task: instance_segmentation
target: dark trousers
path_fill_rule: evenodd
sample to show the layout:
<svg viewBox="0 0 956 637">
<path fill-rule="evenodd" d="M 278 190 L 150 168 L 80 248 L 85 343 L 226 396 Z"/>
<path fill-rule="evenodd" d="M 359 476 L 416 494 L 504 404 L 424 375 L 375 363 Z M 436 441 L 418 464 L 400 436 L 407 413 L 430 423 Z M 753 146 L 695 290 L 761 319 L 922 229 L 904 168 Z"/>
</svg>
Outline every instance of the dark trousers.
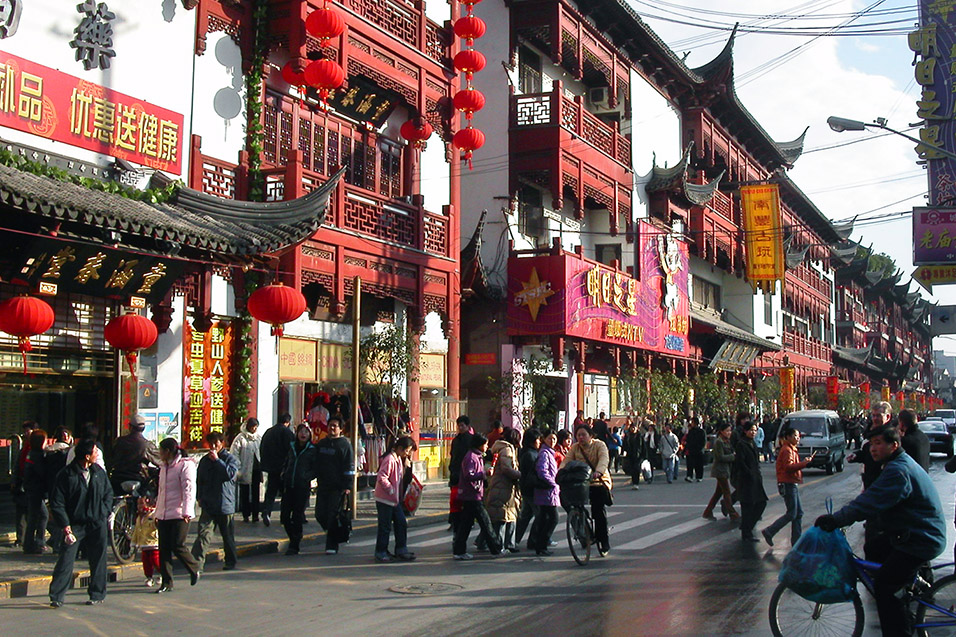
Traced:
<svg viewBox="0 0 956 637">
<path fill-rule="evenodd" d="M 48 515 L 47 506 L 41 494 L 28 493 L 27 498 L 27 522 L 24 534 L 21 541 L 24 552 L 30 553 L 43 551 Z"/>
<path fill-rule="evenodd" d="M 162 578 L 162 586 L 169 588 L 173 587 L 173 564 L 172 559 L 174 554 L 192 575 L 198 573 L 200 567 L 186 546 L 186 542 L 188 531 L 188 523 L 183 519 L 174 519 L 170 520 L 156 520 L 159 541 L 160 563 L 160 571 Z"/>
<path fill-rule="evenodd" d="M 395 553 L 399 555 L 407 553 L 407 523 L 402 506 L 393 506 L 380 502 L 376 502 L 377 516 L 377 531 L 375 553 L 376 557 L 383 558 L 387 556 L 390 536 L 393 526 L 395 534 Z"/>
<path fill-rule="evenodd" d="M 609 470 L 619 471 L 621 463 L 620 449 L 609 449 Z"/>
<path fill-rule="evenodd" d="M 213 528 L 216 528 L 222 538 L 224 547 L 224 565 L 230 567 L 235 566 L 237 559 L 237 552 L 234 531 L 233 515 L 208 513 L 204 508 L 199 518 L 197 537 L 192 548 L 192 554 L 199 566 L 200 571 L 204 567 L 206 554 L 212 541 Z"/>
<path fill-rule="evenodd" d="M 27 497 L 25 493 L 14 493 L 15 515 L 15 523 L 16 543 L 22 546 L 27 524 L 28 508 Z"/>
<path fill-rule="evenodd" d="M 608 490 L 606 486 L 601 485 L 599 486 L 591 486 L 589 490 L 589 497 L 591 508 L 591 514 L 594 524 L 595 540 L 599 547 L 605 549 L 609 549 L 609 537 L 606 510 L 608 499 Z"/>
<path fill-rule="evenodd" d="M 876 573 L 874 580 L 874 595 L 878 610 L 883 636 L 905 636 L 913 634 L 906 606 L 896 594 L 902 588 L 912 582 L 920 566 L 926 561 L 895 549 L 891 549 L 881 567 Z"/>
<path fill-rule="evenodd" d="M 285 489 L 281 501 L 280 520 L 290 540 L 290 550 L 299 550 L 303 532 L 303 523 L 305 519 L 305 511 L 309 501 L 311 487 L 307 484 L 289 489 Z"/>
<path fill-rule="evenodd" d="M 107 577 L 107 547 L 108 541 L 106 520 L 99 523 L 81 524 L 71 525 L 71 530 L 78 541 L 68 546 L 64 543 L 58 557 L 54 570 L 49 590 L 50 601 L 63 602 L 66 591 L 71 587 L 73 580 L 73 570 L 77 552 L 82 547 L 88 561 L 91 574 L 87 590 L 90 600 L 102 600 L 106 597 Z"/>
<path fill-rule="evenodd" d="M 276 496 L 283 496 L 283 488 L 281 475 L 281 471 L 274 471 L 270 472 L 266 472 L 267 481 L 262 509 L 263 516 L 271 516 L 273 509 L 274 511 Z"/>
<path fill-rule="evenodd" d="M 558 518 L 557 507 L 550 505 L 537 505 L 537 511 L 531 531 L 531 537 L 534 541 L 534 545 L 537 551 L 542 551 L 547 550 L 550 538 L 557 524 Z"/>
<path fill-rule="evenodd" d="M 639 456 L 634 456 L 630 461 L 630 471 L 631 481 L 633 485 L 639 485 L 642 473 L 641 472 L 641 465 L 644 459 Z"/>
<path fill-rule="evenodd" d="M 536 505 L 533 504 L 533 492 L 528 494 L 522 493 L 522 503 L 517 517 L 515 535 L 515 540 L 516 544 L 520 544 L 529 525 L 536 514 Z M 532 539 L 529 535 L 529 549 L 533 543 Z"/>
<path fill-rule="evenodd" d="M 741 502 L 741 511 L 740 528 L 743 538 L 747 539 L 753 537 L 753 529 L 766 507 L 767 501 L 765 500 L 758 502 Z"/>
<path fill-rule="evenodd" d="M 687 477 L 702 480 L 704 473 L 704 456 L 702 452 L 692 452 L 687 454 L 686 458 L 687 472 Z"/>
<path fill-rule="evenodd" d="M 705 510 L 705 515 L 712 515 L 717 502 L 721 500 L 721 508 L 723 515 L 728 516 L 737 517 L 736 511 L 734 510 L 730 486 L 728 478 L 716 478 L 716 485 L 715 490 Z"/>
<path fill-rule="evenodd" d="M 238 488 L 238 508 L 244 520 L 248 520 L 251 516 L 254 521 L 259 520 L 260 508 L 260 488 L 262 477 L 261 471 L 254 470 L 251 484 L 245 484 L 239 483 Z"/>
<path fill-rule="evenodd" d="M 326 538 L 326 550 L 337 550 L 339 545 L 328 532 L 333 526 L 336 515 L 341 508 L 344 490 L 332 489 L 325 489 L 319 488 L 316 493 L 315 514 L 316 520 L 327 533 Z"/>
<path fill-rule="evenodd" d="M 501 552 L 502 548 L 495 534 L 489 517 L 481 501 L 463 500 L 460 522 L 454 533 L 453 550 L 454 556 L 467 553 L 467 541 L 475 520 L 477 521 L 481 532 L 486 538 L 491 553 L 496 554 Z"/>
<path fill-rule="evenodd" d="M 784 501 L 786 508 L 786 512 L 767 527 L 766 532 L 772 537 L 778 532 L 787 524 L 791 523 L 791 546 L 795 544 L 799 538 L 802 532 L 802 520 L 803 512 L 799 497 L 798 485 L 789 483 L 778 483 L 778 489 Z"/>
</svg>

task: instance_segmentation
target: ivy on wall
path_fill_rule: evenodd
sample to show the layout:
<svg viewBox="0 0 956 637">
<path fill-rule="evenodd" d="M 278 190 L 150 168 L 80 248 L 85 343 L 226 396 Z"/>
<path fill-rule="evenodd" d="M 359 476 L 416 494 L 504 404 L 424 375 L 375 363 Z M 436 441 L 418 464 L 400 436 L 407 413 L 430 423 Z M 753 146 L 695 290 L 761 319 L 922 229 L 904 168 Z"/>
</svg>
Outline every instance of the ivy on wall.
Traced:
<svg viewBox="0 0 956 637">
<path fill-rule="evenodd" d="M 264 176 L 262 172 L 263 133 L 261 92 L 268 47 L 268 0 L 256 0 L 253 9 L 254 32 L 252 58 L 247 76 L 247 106 L 246 141 L 249 158 L 248 176 L 249 180 L 249 192 L 248 197 L 250 201 L 263 201 L 265 196 Z"/>
</svg>

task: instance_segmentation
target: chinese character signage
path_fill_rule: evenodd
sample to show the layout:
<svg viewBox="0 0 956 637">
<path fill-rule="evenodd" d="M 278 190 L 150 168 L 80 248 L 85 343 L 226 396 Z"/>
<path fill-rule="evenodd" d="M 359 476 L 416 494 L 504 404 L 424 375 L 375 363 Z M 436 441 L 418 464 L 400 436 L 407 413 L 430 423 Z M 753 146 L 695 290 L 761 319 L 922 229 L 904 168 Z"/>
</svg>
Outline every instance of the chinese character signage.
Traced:
<svg viewBox="0 0 956 637">
<path fill-rule="evenodd" d="M 15 250 L 17 256 L 11 260 L 19 269 L 8 274 L 11 280 L 34 286 L 45 284 L 55 284 L 58 290 L 127 300 L 131 297 L 141 297 L 153 302 L 162 301 L 180 273 L 185 262 L 124 252 L 103 247 L 52 239 L 38 238 Z"/>
<path fill-rule="evenodd" d="M 397 95 L 380 87 L 361 76 L 357 75 L 349 77 L 349 89 L 336 91 L 333 96 L 328 99 L 329 104 L 337 112 L 359 122 L 367 122 L 374 128 L 380 128 L 385 122 L 398 103 Z"/>
<path fill-rule="evenodd" d="M 860 390 L 862 394 L 863 398 L 863 409 L 868 411 L 870 408 L 871 400 L 870 395 L 871 389 L 871 385 L 868 380 L 860 385 Z"/>
<path fill-rule="evenodd" d="M 216 320 L 207 332 L 195 331 L 187 320 L 183 328 L 184 339 L 183 446 L 190 449 L 203 448 L 205 435 L 212 431 L 225 432 L 228 426 L 226 419 L 227 415 L 231 373 L 232 325 Z"/>
<path fill-rule="evenodd" d="M 829 405 L 834 409 L 838 404 L 839 393 L 840 387 L 839 378 L 836 376 L 828 376 L 826 382 L 826 388 Z"/>
<path fill-rule="evenodd" d="M 0 51 L 0 125 L 175 174 L 182 173 L 182 158 L 183 116 L 104 87 Z"/>
<path fill-rule="evenodd" d="M 687 291 L 688 250 L 685 243 L 643 221 L 640 232 L 640 279 L 574 254 L 511 258 L 508 267 L 509 288 L 508 329 L 511 335 L 559 335 L 576 337 L 680 355 L 686 354 L 689 305 Z"/>
<path fill-rule="evenodd" d="M 913 265 L 951 264 L 956 262 L 956 208 L 942 208 L 914 207 L 913 212 Z"/>
<path fill-rule="evenodd" d="M 317 342 L 312 340 L 293 339 L 281 337 L 279 341 L 279 379 L 290 381 L 305 381 L 314 382 L 316 378 L 316 348 Z"/>
<path fill-rule="evenodd" d="M 774 283 L 784 277 L 784 264 L 779 206 L 779 185 L 775 184 L 741 186 L 741 204 L 745 238 L 747 278 L 755 288 L 760 287 L 766 292 L 772 293 Z"/>
<path fill-rule="evenodd" d="M 931 206 L 956 196 L 956 161 L 944 156 L 939 150 L 956 151 L 954 112 L 956 101 L 954 97 L 956 68 L 954 56 L 956 11 L 952 0 L 919 0 L 920 27 L 908 35 L 909 49 L 915 53 L 913 62 L 915 81 L 921 86 L 921 94 L 917 104 L 917 115 L 924 123 L 919 132 L 920 143 L 915 150 L 920 159 L 928 163 L 929 192 Z"/>
<path fill-rule="evenodd" d="M 436 388 L 441 389 L 445 387 L 445 354 L 423 354 L 419 355 L 418 373 L 419 383 L 421 388 Z"/>
<path fill-rule="evenodd" d="M 784 412 L 792 412 L 795 408 L 795 367 L 784 367 L 780 369 L 781 407 Z"/>
<path fill-rule="evenodd" d="M 881 386 L 881 400 L 887 402 L 891 399 L 891 394 L 889 386 Z"/>
</svg>

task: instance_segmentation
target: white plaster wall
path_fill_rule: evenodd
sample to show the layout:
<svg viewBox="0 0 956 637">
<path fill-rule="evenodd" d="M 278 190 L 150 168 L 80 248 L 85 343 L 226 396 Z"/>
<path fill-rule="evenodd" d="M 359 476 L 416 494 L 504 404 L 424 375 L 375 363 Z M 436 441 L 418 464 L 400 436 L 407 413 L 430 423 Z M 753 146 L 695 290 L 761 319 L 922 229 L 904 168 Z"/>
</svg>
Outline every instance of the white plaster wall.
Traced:
<svg viewBox="0 0 956 637">
<path fill-rule="evenodd" d="M 278 417 L 277 408 L 278 369 L 279 365 L 276 337 L 271 335 L 271 326 L 262 322 L 258 322 L 258 372 L 256 380 L 257 384 L 257 416 L 260 422 L 268 424 L 276 422 Z"/>
<path fill-rule="evenodd" d="M 724 273 L 721 297 L 724 310 L 723 319 L 730 324 L 754 333 L 755 325 L 755 317 L 754 306 L 756 297 L 750 284 L 742 278 L 739 278 L 732 274 Z M 762 316 L 759 322 L 762 323 Z"/>
<path fill-rule="evenodd" d="M 217 274 L 213 274 L 211 278 L 211 309 L 212 313 L 220 316 L 236 316 L 235 307 L 234 289 L 233 285 Z"/>
<path fill-rule="evenodd" d="M 438 133 L 433 133 L 427 142 L 425 148 L 421 151 L 420 162 L 420 173 L 414 177 L 419 182 L 419 192 L 424 196 L 424 209 L 434 213 L 441 213 L 443 206 L 450 205 L 450 165 L 446 160 L 445 144 L 441 137 Z M 463 234 L 467 231 L 463 230 Z"/>
<path fill-rule="evenodd" d="M 771 296 L 772 322 L 769 326 L 764 321 L 764 314 L 765 294 L 759 290 L 753 297 L 753 308 L 754 334 L 761 338 L 765 338 L 777 344 L 782 344 L 781 297 L 779 291 L 781 284 L 775 284 L 774 292 Z"/>
<path fill-rule="evenodd" d="M 245 134 L 245 81 L 241 68 L 241 54 L 238 46 L 227 33 L 208 33 L 206 53 L 195 58 L 195 80 L 193 86 L 194 115 L 191 129 L 202 137 L 201 144 L 202 154 L 228 162 L 238 163 L 238 152 L 244 148 Z"/>
<path fill-rule="evenodd" d="M 76 11 L 77 2 L 64 2 L 57 0 L 31 0 L 23 4 L 19 28 L 13 36 L 0 41 L 0 50 L 184 115 L 184 129 L 181 133 L 182 145 L 183 175 L 188 173 L 188 158 L 196 11 L 186 11 L 178 1 L 146 2 L 142 0 L 112 0 L 107 4 L 116 17 L 113 23 L 113 48 L 116 53 L 109 69 L 85 70 L 81 62 L 75 61 L 75 50 L 68 45 L 83 16 Z M 0 136 L 11 141 L 27 144 L 88 162 L 107 163 L 107 156 L 0 126 Z M 58 115 L 68 118 L 69 112 Z"/>
<path fill-rule="evenodd" d="M 156 414 L 161 417 L 171 414 L 174 421 L 178 426 L 173 435 L 177 440 L 182 441 L 183 367 L 183 344 L 184 298 L 176 295 L 172 300 L 173 314 L 172 321 L 167 332 L 158 335 L 157 342 L 157 409 L 141 410 L 144 415 Z M 159 440 L 166 437 L 164 429 L 159 430 Z"/>
<path fill-rule="evenodd" d="M 644 187 L 649 179 L 655 155 L 658 166 L 672 166 L 679 161 L 682 154 L 680 120 L 679 114 L 669 101 L 652 86 L 637 71 L 632 70 L 630 74 L 631 102 L 631 119 L 622 122 L 622 133 L 630 132 L 632 145 L 632 162 L 635 178 L 635 189 L 633 195 L 633 207 L 637 218 L 647 217 L 647 194 Z"/>
</svg>

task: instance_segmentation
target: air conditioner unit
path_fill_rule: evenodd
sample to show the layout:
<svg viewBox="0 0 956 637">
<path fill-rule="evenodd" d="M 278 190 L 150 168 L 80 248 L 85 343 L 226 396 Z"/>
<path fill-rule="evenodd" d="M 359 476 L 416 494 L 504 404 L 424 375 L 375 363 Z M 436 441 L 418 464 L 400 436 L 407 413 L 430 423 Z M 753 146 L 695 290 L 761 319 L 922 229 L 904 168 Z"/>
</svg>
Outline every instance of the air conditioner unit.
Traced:
<svg viewBox="0 0 956 637">
<path fill-rule="evenodd" d="M 590 105 L 596 109 L 603 110 L 610 110 L 610 99 L 611 95 L 610 91 L 610 87 L 598 87 L 588 89 L 588 101 Z"/>
</svg>

